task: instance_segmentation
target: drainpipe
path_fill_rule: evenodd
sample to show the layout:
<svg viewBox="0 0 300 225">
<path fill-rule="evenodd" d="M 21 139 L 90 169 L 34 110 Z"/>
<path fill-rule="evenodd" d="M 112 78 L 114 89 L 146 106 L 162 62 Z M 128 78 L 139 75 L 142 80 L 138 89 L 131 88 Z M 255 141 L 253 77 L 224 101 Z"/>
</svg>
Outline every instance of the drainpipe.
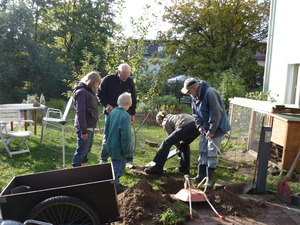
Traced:
<svg viewBox="0 0 300 225">
<path fill-rule="evenodd" d="M 267 48 L 266 55 L 266 64 L 264 72 L 264 73 L 263 92 L 267 92 L 269 90 L 270 72 L 271 65 L 272 61 L 273 40 L 274 31 L 275 23 L 275 18 L 276 10 L 277 0 L 271 0 L 270 11 L 269 21 L 268 36 Z"/>
</svg>

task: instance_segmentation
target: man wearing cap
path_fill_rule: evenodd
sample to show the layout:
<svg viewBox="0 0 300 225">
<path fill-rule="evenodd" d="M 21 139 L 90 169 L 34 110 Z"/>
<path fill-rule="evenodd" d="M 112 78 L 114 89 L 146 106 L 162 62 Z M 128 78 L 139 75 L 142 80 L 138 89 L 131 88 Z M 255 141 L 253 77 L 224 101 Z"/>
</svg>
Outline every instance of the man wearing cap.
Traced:
<svg viewBox="0 0 300 225">
<path fill-rule="evenodd" d="M 206 177 L 208 177 L 207 187 L 211 189 L 213 182 L 213 177 L 215 169 L 218 163 L 218 158 L 217 154 L 221 144 L 222 136 L 230 130 L 230 125 L 227 117 L 225 107 L 224 109 L 224 104 L 218 91 L 213 88 L 209 86 L 207 82 L 193 78 L 187 78 L 184 83 L 184 87 L 180 90 L 184 94 L 189 94 L 192 98 L 192 107 L 193 115 L 195 118 L 196 125 L 199 130 L 200 134 L 199 151 L 200 154 L 198 164 L 198 172 L 196 177 L 196 181 L 200 182 Z"/>
</svg>

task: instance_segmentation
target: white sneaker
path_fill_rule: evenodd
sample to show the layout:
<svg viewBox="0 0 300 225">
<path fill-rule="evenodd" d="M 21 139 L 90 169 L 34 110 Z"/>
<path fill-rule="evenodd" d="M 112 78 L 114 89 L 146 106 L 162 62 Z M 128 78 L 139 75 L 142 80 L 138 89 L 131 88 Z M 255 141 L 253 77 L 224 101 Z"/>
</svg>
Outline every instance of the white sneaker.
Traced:
<svg viewBox="0 0 300 225">
<path fill-rule="evenodd" d="M 137 167 L 132 163 L 134 162 L 130 161 L 126 163 L 126 167 L 130 169 L 133 169 Z"/>
<path fill-rule="evenodd" d="M 149 167 L 155 166 L 157 164 L 153 161 L 150 162 L 144 166 L 148 168 Z"/>
</svg>

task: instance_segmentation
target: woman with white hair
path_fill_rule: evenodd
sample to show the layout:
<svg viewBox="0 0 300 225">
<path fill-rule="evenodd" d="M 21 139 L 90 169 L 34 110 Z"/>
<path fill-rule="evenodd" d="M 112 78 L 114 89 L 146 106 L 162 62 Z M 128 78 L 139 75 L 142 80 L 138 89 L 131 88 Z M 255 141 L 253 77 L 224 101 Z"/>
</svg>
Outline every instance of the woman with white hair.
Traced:
<svg viewBox="0 0 300 225">
<path fill-rule="evenodd" d="M 72 164 L 73 167 L 83 166 L 87 165 L 88 158 L 88 154 L 91 150 L 93 142 L 94 134 L 94 129 L 96 126 L 98 119 L 98 106 L 99 102 L 96 95 L 98 91 L 98 87 L 101 82 L 101 76 L 96 72 L 90 72 L 81 79 L 79 83 L 73 90 L 76 110 L 76 112 L 74 124 L 76 129 L 77 137 L 77 147 L 74 156 Z"/>
<path fill-rule="evenodd" d="M 132 98 L 131 93 L 125 92 L 118 97 L 117 102 L 118 106 L 113 109 L 109 114 L 106 121 L 105 125 L 106 147 L 108 153 L 111 158 L 113 166 L 115 177 L 115 181 L 118 194 L 124 191 L 127 187 L 121 184 L 119 180 L 124 173 L 125 172 L 126 158 L 130 155 L 131 151 L 131 121 L 129 113 L 127 111 L 132 104 Z"/>
</svg>

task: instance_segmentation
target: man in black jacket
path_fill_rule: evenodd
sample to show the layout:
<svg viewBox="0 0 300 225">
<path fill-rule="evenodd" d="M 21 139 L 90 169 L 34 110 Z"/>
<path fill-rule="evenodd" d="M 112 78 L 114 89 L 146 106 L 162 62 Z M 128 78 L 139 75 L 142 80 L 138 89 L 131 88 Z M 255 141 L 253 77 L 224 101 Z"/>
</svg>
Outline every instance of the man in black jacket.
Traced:
<svg viewBox="0 0 300 225">
<path fill-rule="evenodd" d="M 136 96 L 135 85 L 132 78 L 129 77 L 131 72 L 131 67 L 127 64 L 121 64 L 118 68 L 118 70 L 116 74 L 107 75 L 103 80 L 98 89 L 98 98 L 100 99 L 100 103 L 104 106 L 104 112 L 106 116 L 113 110 L 113 108 L 117 106 L 117 100 L 120 95 L 125 92 L 131 93 L 132 99 L 132 106 L 126 111 L 130 114 L 132 124 L 135 120 L 136 106 Z M 108 153 L 105 148 L 105 143 L 106 139 L 104 135 L 103 139 L 100 162 L 106 162 L 108 157 Z M 127 167 L 134 168 L 133 161 L 133 154 L 127 160 Z"/>
</svg>

